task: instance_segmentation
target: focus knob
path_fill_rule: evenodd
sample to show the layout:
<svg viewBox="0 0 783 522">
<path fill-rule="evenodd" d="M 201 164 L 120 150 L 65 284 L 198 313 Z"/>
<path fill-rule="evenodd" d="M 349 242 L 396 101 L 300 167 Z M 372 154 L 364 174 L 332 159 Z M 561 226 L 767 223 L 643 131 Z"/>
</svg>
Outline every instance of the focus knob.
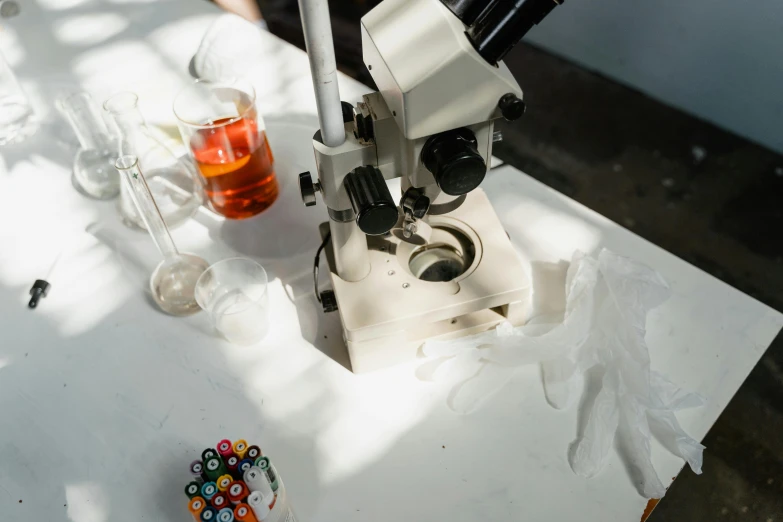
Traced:
<svg viewBox="0 0 783 522">
<path fill-rule="evenodd" d="M 319 185 L 313 181 L 309 171 L 299 174 L 299 186 L 302 200 L 305 206 L 314 206 L 316 203 L 316 193 L 319 189 Z"/>
<path fill-rule="evenodd" d="M 356 168 L 344 178 L 344 184 L 353 209 L 356 214 L 356 220 L 359 227 L 366 235 L 381 235 L 390 231 L 396 224 L 398 220 L 398 209 L 390 193 L 382 174 L 376 167 L 368 165 Z"/>
<path fill-rule="evenodd" d="M 514 121 L 522 117 L 526 110 L 526 106 L 523 100 L 519 98 L 513 93 L 507 93 L 501 97 L 498 103 L 498 106 L 504 119 L 508 121 Z"/>
<path fill-rule="evenodd" d="M 461 128 L 432 136 L 425 144 L 422 150 L 422 161 L 427 169 L 433 174 L 440 189 L 448 195 L 459 196 L 466 194 L 480 185 L 486 175 L 487 167 L 485 161 L 478 152 L 476 136 L 469 129 Z"/>
</svg>

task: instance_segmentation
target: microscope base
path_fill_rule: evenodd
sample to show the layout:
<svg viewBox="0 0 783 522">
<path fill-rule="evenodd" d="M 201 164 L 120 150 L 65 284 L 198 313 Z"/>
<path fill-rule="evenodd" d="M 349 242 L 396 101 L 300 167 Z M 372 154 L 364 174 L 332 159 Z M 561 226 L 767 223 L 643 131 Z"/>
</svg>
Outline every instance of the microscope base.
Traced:
<svg viewBox="0 0 783 522">
<path fill-rule="evenodd" d="M 517 326 L 525 322 L 530 302 L 528 278 L 520 260 L 484 192 L 479 188 L 468 194 L 466 201 L 457 209 L 445 215 L 427 217 L 433 232 L 428 244 L 415 244 L 402 238 L 398 228 L 391 235 L 367 237 L 371 269 L 365 278 L 356 282 L 346 282 L 335 273 L 333 252 L 330 245 L 326 252 L 344 335 L 354 373 L 367 372 L 415 359 L 422 344 L 428 339 L 451 339 L 485 331 L 506 320 Z"/>
</svg>

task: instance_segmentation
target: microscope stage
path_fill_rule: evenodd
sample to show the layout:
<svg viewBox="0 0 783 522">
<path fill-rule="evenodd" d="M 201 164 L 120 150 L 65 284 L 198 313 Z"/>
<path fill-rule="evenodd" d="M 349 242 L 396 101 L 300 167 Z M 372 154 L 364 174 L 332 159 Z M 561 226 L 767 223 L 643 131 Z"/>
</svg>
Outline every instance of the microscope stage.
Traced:
<svg viewBox="0 0 783 522">
<path fill-rule="evenodd" d="M 326 255 L 330 262 L 331 278 L 354 373 L 369 371 L 415 358 L 422 343 L 429 338 L 456 338 L 490 329 L 505 319 L 516 325 L 522 324 L 529 301 L 529 282 L 521 262 L 484 192 L 479 188 L 468 194 L 465 203 L 448 214 L 427 218 L 434 232 L 428 243 L 415 244 L 397 237 L 399 229 L 389 236 L 367 236 L 371 268 L 369 275 L 357 282 L 346 282 L 334 272 L 331 251 Z M 450 281 L 432 281 L 445 278 Z"/>
</svg>

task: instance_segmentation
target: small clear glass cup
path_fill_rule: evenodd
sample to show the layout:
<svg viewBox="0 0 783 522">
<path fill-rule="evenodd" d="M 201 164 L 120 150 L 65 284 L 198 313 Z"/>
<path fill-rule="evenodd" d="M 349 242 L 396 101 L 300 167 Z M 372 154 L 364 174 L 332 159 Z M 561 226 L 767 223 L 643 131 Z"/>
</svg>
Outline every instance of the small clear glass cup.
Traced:
<svg viewBox="0 0 783 522">
<path fill-rule="evenodd" d="M 182 90 L 175 98 L 173 108 L 184 143 L 188 146 L 204 183 L 205 191 L 213 209 L 220 214 L 231 219 L 245 219 L 260 213 L 273 204 L 280 192 L 274 169 L 274 159 L 268 143 L 263 120 L 257 108 L 255 91 L 249 82 L 232 79 L 214 82 L 199 80 Z"/>
<path fill-rule="evenodd" d="M 247 258 L 229 258 L 211 265 L 199 278 L 196 284 L 195 297 L 200 307 L 207 312 L 214 327 L 230 342 L 242 345 L 254 344 L 265 337 L 269 329 L 268 308 L 268 280 L 266 272 L 260 264 Z"/>
</svg>

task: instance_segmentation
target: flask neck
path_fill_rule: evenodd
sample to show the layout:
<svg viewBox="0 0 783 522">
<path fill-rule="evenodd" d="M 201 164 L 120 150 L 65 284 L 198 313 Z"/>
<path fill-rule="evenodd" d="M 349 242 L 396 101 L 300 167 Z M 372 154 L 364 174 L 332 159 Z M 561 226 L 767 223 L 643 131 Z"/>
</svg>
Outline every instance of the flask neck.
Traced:
<svg viewBox="0 0 783 522">
<path fill-rule="evenodd" d="M 138 98 L 134 93 L 124 92 L 115 95 L 106 100 L 104 104 L 104 108 L 110 115 L 122 144 L 132 147 L 133 150 L 127 151 L 123 150 L 123 154 L 133 153 L 139 155 L 140 151 L 135 150 L 139 145 L 138 140 L 144 138 L 148 133 L 146 123 L 141 113 L 138 108 Z"/>
<path fill-rule="evenodd" d="M 147 134 L 145 121 L 138 109 L 133 109 L 122 113 L 112 113 L 111 115 L 117 130 L 119 137 L 132 145 L 138 141 L 142 136 Z"/>
<path fill-rule="evenodd" d="M 112 114 L 112 117 L 119 131 L 124 135 L 133 133 L 142 130 L 146 128 L 146 123 L 138 108 L 121 113 Z"/>
<path fill-rule="evenodd" d="M 104 149 L 109 145 L 108 130 L 95 107 L 89 94 L 80 92 L 61 100 L 59 107 L 73 129 L 83 149 Z"/>
</svg>

